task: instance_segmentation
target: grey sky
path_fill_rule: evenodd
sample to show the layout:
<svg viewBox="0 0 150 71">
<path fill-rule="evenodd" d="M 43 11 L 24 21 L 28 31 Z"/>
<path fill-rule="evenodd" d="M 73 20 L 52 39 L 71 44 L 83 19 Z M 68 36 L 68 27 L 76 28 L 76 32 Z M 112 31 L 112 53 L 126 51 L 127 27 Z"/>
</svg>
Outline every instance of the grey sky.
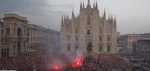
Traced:
<svg viewBox="0 0 150 71">
<path fill-rule="evenodd" d="M 72 9 L 73 7 L 76 17 L 79 13 L 80 5 L 81 0 L 0 0 L 0 18 L 3 18 L 4 14 L 9 13 L 14 13 L 27 17 L 28 20 L 30 24 L 35 24 L 40 25 L 44 27 L 48 28 L 47 25 L 51 26 L 50 27 L 50 28 L 55 30 L 60 31 L 61 19 L 62 15 L 66 15 L 68 14 L 71 19 L 71 15 Z M 150 1 L 148 0 L 98 0 L 98 7 L 100 12 L 100 16 L 101 16 L 104 10 L 104 6 L 105 7 L 107 18 L 109 14 L 116 15 L 117 19 L 117 31 L 121 33 L 121 34 L 136 33 L 146 33 L 144 32 L 150 33 L 150 19 Z M 84 0 L 85 6 L 85 8 L 87 4 L 87 0 Z M 93 6 L 94 0 L 91 0 L 91 6 Z"/>
</svg>

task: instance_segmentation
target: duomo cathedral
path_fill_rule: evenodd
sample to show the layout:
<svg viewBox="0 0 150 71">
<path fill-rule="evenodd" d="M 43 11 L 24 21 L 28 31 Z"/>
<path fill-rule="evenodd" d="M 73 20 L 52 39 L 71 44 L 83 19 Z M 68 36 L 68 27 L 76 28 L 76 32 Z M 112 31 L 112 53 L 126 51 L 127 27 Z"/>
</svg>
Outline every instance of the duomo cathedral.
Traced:
<svg viewBox="0 0 150 71">
<path fill-rule="evenodd" d="M 62 17 L 61 24 L 61 30 L 60 34 L 61 42 L 61 52 L 74 52 L 78 51 L 83 53 L 87 53 L 87 43 L 91 42 L 93 46 L 92 49 L 94 50 L 91 52 L 96 53 L 100 53 L 98 52 L 105 53 L 115 53 L 117 49 L 117 30 L 116 19 L 116 15 L 114 18 L 112 15 L 107 18 L 109 19 L 106 19 L 106 14 L 105 9 L 102 16 L 100 16 L 100 15 L 97 2 L 93 4 L 93 8 L 91 8 L 90 1 L 91 0 L 88 0 L 88 3 L 85 7 L 84 3 L 81 2 L 80 7 L 80 12 L 78 16 L 75 16 L 73 10 L 72 13 L 72 17 L 70 20 L 68 17 L 64 16 Z"/>
</svg>

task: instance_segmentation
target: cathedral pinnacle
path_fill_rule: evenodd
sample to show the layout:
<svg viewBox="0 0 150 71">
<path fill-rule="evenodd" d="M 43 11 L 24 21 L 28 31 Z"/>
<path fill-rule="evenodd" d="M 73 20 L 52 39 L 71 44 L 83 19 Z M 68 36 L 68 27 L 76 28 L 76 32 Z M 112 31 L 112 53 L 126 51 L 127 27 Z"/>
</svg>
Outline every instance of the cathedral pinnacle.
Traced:
<svg viewBox="0 0 150 71">
<path fill-rule="evenodd" d="M 110 19 L 110 13 L 108 19 L 109 21 Z"/>
<path fill-rule="evenodd" d="M 72 19 L 74 16 L 74 12 L 72 7 Z"/>
<path fill-rule="evenodd" d="M 105 7 L 104 10 L 104 18 L 106 19 Z"/>
<path fill-rule="evenodd" d="M 116 16 L 115 14 L 114 19 L 116 22 Z"/>
<path fill-rule="evenodd" d="M 88 0 L 88 5 L 90 5 L 90 0 Z"/>
<path fill-rule="evenodd" d="M 83 1 L 83 9 L 84 7 L 84 0 Z"/>
<path fill-rule="evenodd" d="M 63 16 L 62 14 L 61 26 L 63 26 Z"/>
<path fill-rule="evenodd" d="M 97 1 L 97 0 L 96 1 L 96 8 L 98 8 Z"/>
<path fill-rule="evenodd" d="M 82 0 L 81 0 L 80 7 L 81 9 L 82 7 Z"/>
<path fill-rule="evenodd" d="M 62 21 L 63 19 L 63 14 L 62 16 Z"/>
<path fill-rule="evenodd" d="M 113 15 L 111 13 L 111 18 L 113 21 Z"/>
<path fill-rule="evenodd" d="M 94 0 L 93 7 L 94 9 L 95 7 L 95 0 Z"/>
</svg>

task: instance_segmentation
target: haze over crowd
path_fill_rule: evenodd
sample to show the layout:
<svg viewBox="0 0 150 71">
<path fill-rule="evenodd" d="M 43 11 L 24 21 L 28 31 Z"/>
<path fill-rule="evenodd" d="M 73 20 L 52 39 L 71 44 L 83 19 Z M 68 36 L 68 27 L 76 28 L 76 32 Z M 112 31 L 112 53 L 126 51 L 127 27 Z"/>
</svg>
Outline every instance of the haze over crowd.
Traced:
<svg viewBox="0 0 150 71">
<path fill-rule="evenodd" d="M 62 15 L 69 15 L 69 18 L 71 18 L 71 13 L 73 8 L 74 11 L 76 16 L 79 14 L 80 4 L 81 0 L 73 0 L 75 1 L 69 0 L 63 0 L 65 1 L 59 0 L 12 0 L 14 1 L 6 0 L 1 0 L 0 5 L 0 18 L 4 18 L 4 14 L 11 13 L 15 13 L 19 15 L 27 17 L 29 24 L 35 24 L 40 25 L 44 27 L 48 28 L 47 25 L 49 25 L 51 29 L 53 29 L 57 31 L 60 31 L 61 19 Z M 113 16 L 116 15 L 117 21 L 117 30 L 122 34 L 127 34 L 138 33 L 136 34 L 145 33 L 149 33 L 150 27 L 149 29 L 150 23 L 149 17 L 150 19 L 150 8 L 149 10 L 150 5 L 148 4 L 150 1 L 148 0 L 112 0 L 114 1 L 106 0 L 97 0 L 98 6 L 100 13 L 100 15 L 101 17 L 104 11 L 104 6 L 105 8 L 107 17 L 107 19 L 110 13 L 110 15 L 112 14 Z M 87 0 L 84 0 L 85 8 L 87 4 Z M 94 0 L 91 0 L 91 6 L 93 6 Z M 82 1 L 83 3 L 83 0 Z M 96 3 L 96 0 L 95 1 Z"/>
</svg>

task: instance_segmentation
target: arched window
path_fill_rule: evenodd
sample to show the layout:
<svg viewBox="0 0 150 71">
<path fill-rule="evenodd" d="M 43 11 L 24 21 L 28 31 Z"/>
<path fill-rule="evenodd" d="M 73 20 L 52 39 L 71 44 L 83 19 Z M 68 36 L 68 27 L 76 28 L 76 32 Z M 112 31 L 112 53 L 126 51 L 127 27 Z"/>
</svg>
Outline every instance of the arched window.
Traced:
<svg viewBox="0 0 150 71">
<path fill-rule="evenodd" d="M 78 51 L 78 46 L 75 46 L 75 51 Z"/>
<path fill-rule="evenodd" d="M 108 37 L 108 41 L 110 41 L 110 37 Z"/>
<path fill-rule="evenodd" d="M 102 33 L 102 28 L 100 28 L 100 33 Z"/>
<path fill-rule="evenodd" d="M 90 24 L 91 17 L 89 15 L 87 18 L 87 25 L 91 25 Z"/>
<path fill-rule="evenodd" d="M 70 36 L 69 37 L 68 35 L 67 40 L 70 41 Z"/>
<path fill-rule="evenodd" d="M 107 51 L 110 51 L 110 46 L 108 46 L 107 49 Z"/>
<path fill-rule="evenodd" d="M 6 35 L 10 35 L 10 28 L 6 28 Z"/>
<path fill-rule="evenodd" d="M 90 35 L 90 30 L 87 30 L 87 35 Z"/>
<path fill-rule="evenodd" d="M 76 28 L 75 31 L 75 33 L 78 33 L 78 28 Z"/>
<path fill-rule="evenodd" d="M 21 34 L 21 29 L 19 27 L 17 30 L 17 34 L 20 38 Z"/>
<path fill-rule="evenodd" d="M 67 50 L 70 51 L 70 46 L 67 46 Z"/>
<path fill-rule="evenodd" d="M 99 46 L 99 51 L 102 51 L 102 46 Z"/>
<path fill-rule="evenodd" d="M 78 40 L 78 36 L 77 35 L 75 39 L 76 39 L 77 42 Z"/>
<path fill-rule="evenodd" d="M 102 37 L 100 35 L 100 41 L 102 41 Z"/>
</svg>

